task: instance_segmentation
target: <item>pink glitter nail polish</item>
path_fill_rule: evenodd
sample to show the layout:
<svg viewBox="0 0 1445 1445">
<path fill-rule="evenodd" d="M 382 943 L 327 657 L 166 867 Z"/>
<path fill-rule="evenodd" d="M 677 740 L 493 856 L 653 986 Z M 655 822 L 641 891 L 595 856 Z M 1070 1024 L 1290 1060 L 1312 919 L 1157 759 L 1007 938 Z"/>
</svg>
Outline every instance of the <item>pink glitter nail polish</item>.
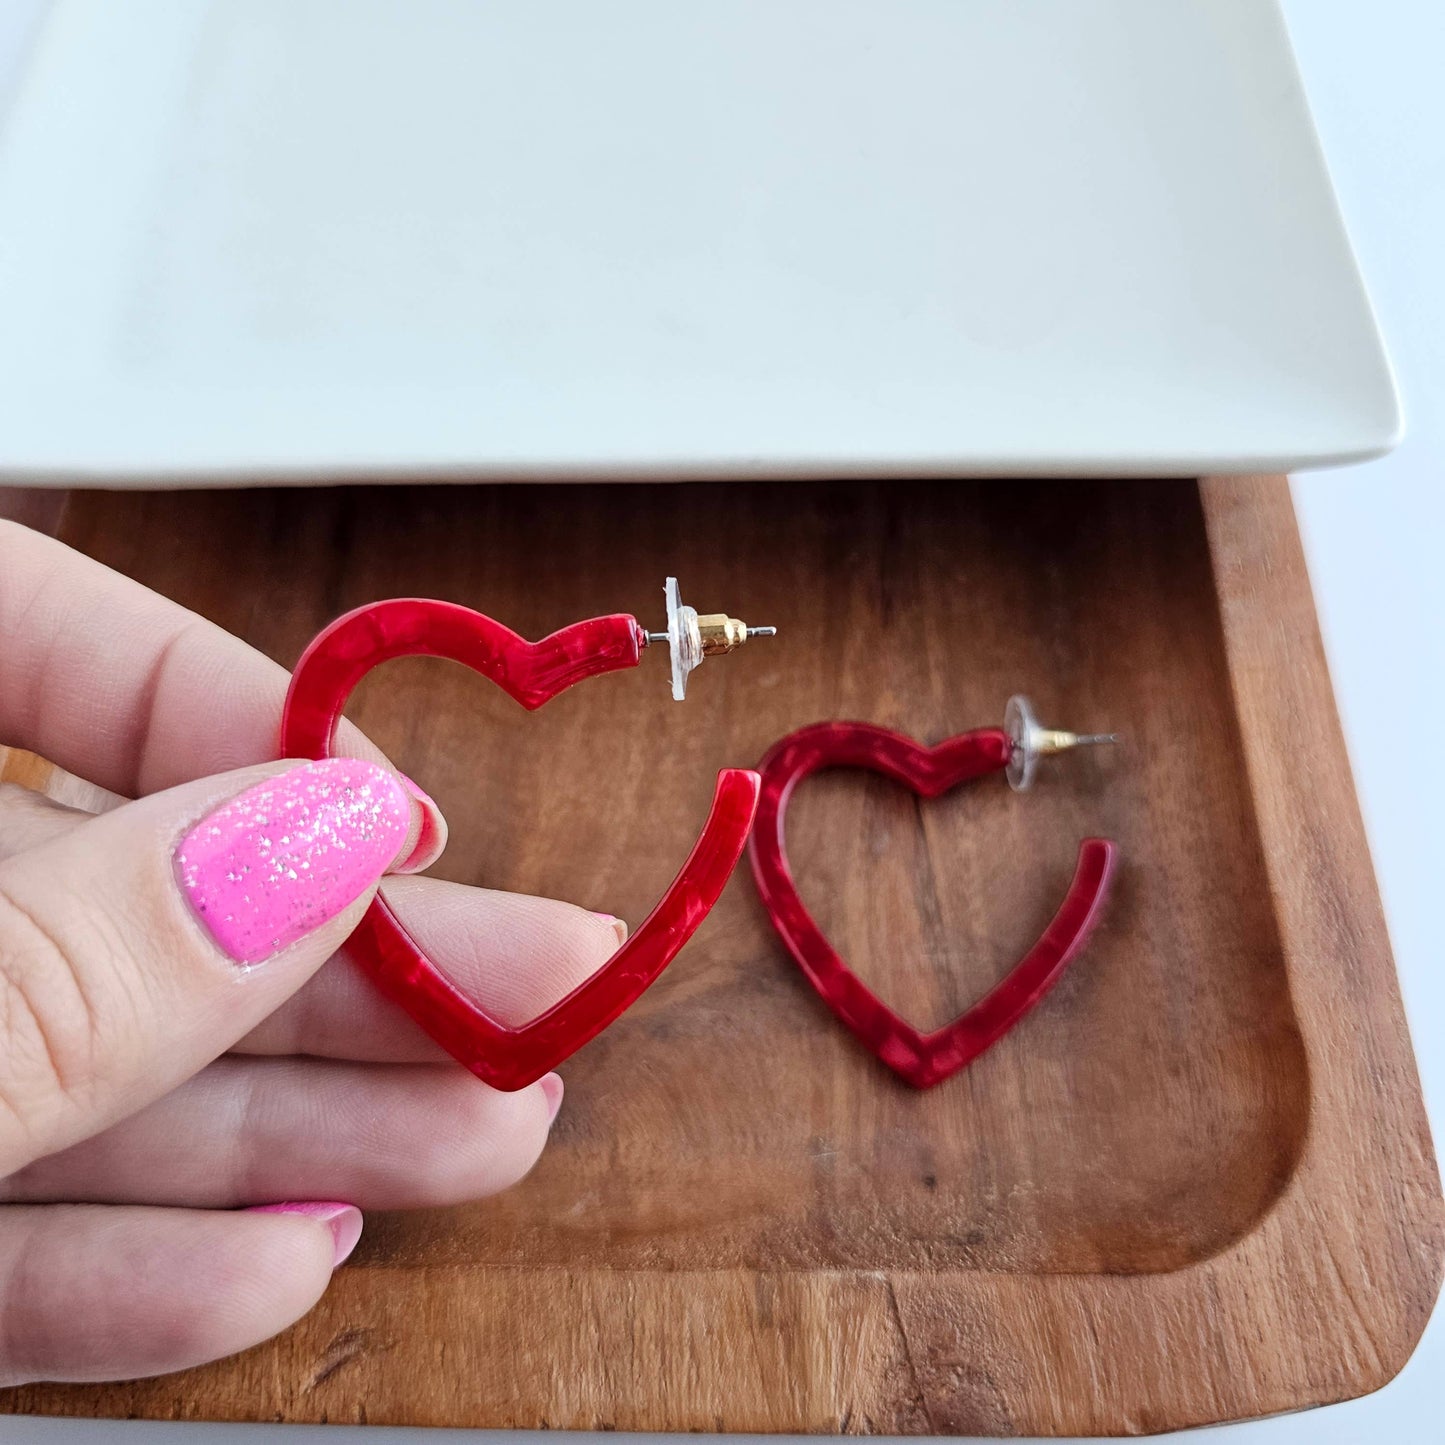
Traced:
<svg viewBox="0 0 1445 1445">
<path fill-rule="evenodd" d="M 328 1201 L 303 1201 L 278 1203 L 251 1207 L 247 1212 L 294 1214 L 312 1218 L 327 1224 L 331 1231 L 333 1243 L 333 1269 L 340 1265 L 353 1251 L 362 1233 L 363 1218 L 359 1209 L 349 1203 Z"/>
<path fill-rule="evenodd" d="M 393 773 L 367 762 L 335 757 L 298 766 L 249 788 L 203 819 L 185 836 L 175 854 L 176 877 L 193 909 L 224 952 L 239 962 L 252 963 L 268 958 L 338 914 L 379 880 L 407 839 L 412 811 L 409 797 Z"/>
<path fill-rule="evenodd" d="M 564 1095 L 564 1083 L 560 1075 L 554 1072 L 549 1072 L 543 1076 L 539 1082 L 547 1105 L 549 1125 L 554 1121 L 560 1109 Z"/>
<path fill-rule="evenodd" d="M 448 838 L 448 827 L 440 808 L 427 792 L 406 775 L 398 773 L 398 777 L 420 807 L 421 823 L 416 841 L 409 855 L 395 864 L 392 871 L 403 873 L 421 872 L 437 861 L 446 845 Z"/>
</svg>

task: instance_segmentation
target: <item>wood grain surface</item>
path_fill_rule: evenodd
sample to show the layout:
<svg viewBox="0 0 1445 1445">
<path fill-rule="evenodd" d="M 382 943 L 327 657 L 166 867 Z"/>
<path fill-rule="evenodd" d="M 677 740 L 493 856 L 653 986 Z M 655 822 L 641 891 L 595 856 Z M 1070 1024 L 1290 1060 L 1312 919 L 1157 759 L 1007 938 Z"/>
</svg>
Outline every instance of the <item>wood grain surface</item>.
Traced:
<svg viewBox="0 0 1445 1445">
<path fill-rule="evenodd" d="M 287 665 L 331 615 L 382 595 L 429 594 L 473 604 L 533 637 L 590 613 L 627 610 L 660 627 L 663 576 L 679 574 L 686 601 L 781 630 L 695 674 L 685 705 L 668 699 L 665 658 L 573 690 L 531 717 L 464 669 L 428 660 L 392 663 L 362 685 L 350 714 L 443 803 L 453 829 L 441 876 L 569 899 L 639 920 L 668 880 L 704 813 L 717 767 L 752 763 L 785 731 L 827 717 L 863 717 L 929 740 L 999 720 L 1009 692 L 1029 692 L 1047 723 L 1125 733 L 1123 746 L 1054 760 L 1026 797 L 990 778 L 927 804 L 871 775 L 826 774 L 803 785 L 790 814 L 790 846 L 804 899 L 867 981 L 920 1025 L 945 1021 L 997 979 L 1053 913 L 1083 833 L 1117 839 L 1122 870 L 1103 928 L 1043 1006 L 963 1075 L 920 1096 L 867 1057 L 829 1017 L 774 938 L 743 868 L 691 946 L 633 1011 L 564 1067 L 568 1097 L 545 1159 L 518 1189 L 473 1208 L 370 1218 L 362 1246 L 314 1313 L 278 1341 L 189 1375 L 108 1387 L 36 1387 L 0 1394 L 0 1408 L 46 1413 L 670 1430 L 1037 1434 L 1150 1431 L 1296 1409 L 1374 1390 L 1405 1363 L 1438 1293 L 1442 1245 L 1440 1184 L 1284 479 L 1200 483 L 756 485 L 402 488 L 75 496 L 61 526 L 66 540 L 221 623 Z"/>
</svg>

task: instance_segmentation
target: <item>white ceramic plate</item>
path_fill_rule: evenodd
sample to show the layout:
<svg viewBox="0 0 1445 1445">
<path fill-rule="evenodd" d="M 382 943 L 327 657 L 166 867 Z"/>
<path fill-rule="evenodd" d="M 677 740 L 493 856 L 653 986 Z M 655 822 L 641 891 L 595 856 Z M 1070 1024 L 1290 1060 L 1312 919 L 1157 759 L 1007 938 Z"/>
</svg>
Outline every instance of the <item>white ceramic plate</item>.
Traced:
<svg viewBox="0 0 1445 1445">
<path fill-rule="evenodd" d="M 1387 361 L 1347 242 L 1274 0 L 343 0 L 54 0 L 38 31 L 0 137 L 0 475 L 120 483 L 454 476 L 1171 473 L 1304 466 L 1376 455 L 1395 441 L 1399 415 Z"/>
</svg>

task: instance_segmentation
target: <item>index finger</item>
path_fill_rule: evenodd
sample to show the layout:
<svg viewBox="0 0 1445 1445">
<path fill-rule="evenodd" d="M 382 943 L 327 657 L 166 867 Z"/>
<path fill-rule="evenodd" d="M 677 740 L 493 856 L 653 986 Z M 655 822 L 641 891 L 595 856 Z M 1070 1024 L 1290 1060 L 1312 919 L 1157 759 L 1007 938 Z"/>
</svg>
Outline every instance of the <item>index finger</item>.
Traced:
<svg viewBox="0 0 1445 1445">
<path fill-rule="evenodd" d="M 0 519 L 0 741 L 32 751 L 111 792 L 131 798 L 275 757 L 288 674 L 284 668 L 223 629 L 50 537 Z M 359 731 L 344 722 L 335 750 L 345 755 L 385 763 L 386 759 Z"/>
</svg>

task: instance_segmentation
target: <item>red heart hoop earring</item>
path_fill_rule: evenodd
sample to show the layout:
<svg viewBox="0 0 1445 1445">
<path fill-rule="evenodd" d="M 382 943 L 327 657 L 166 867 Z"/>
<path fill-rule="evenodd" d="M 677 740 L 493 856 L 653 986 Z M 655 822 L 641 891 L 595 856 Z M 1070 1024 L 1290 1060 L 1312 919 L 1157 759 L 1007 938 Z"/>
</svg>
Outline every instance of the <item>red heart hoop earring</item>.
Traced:
<svg viewBox="0 0 1445 1445">
<path fill-rule="evenodd" d="M 688 676 L 705 657 L 730 652 L 753 636 L 774 634 L 774 628 L 752 628 L 724 614 L 699 615 L 681 602 L 675 578 L 667 579 L 667 631 L 648 634 L 632 615 L 618 614 L 583 620 L 533 643 L 479 612 L 445 601 L 405 598 L 375 602 L 344 615 L 314 638 L 295 668 L 283 712 L 279 755 L 317 759 L 330 755 L 346 702 L 359 681 L 376 666 L 401 656 L 422 655 L 451 658 L 487 677 L 530 711 L 585 678 L 638 665 L 649 645 L 665 643 L 670 649 L 673 697 L 684 698 Z M 756 810 L 760 779 L 752 770 L 724 769 L 718 776 L 713 805 L 693 850 L 651 914 L 600 970 L 536 1019 L 516 1029 L 498 1022 L 453 985 L 423 952 L 379 894 L 348 942 L 348 951 L 388 997 L 407 1011 L 430 1036 L 487 1084 L 511 1092 L 538 1079 L 613 1022 L 658 977 L 710 911 L 739 859 Z"/>
<path fill-rule="evenodd" d="M 1115 735 L 1081 735 L 1040 727 L 1026 698 L 1010 698 L 1003 727 L 973 730 L 928 747 L 896 731 L 861 722 L 825 722 L 802 728 L 777 742 L 761 762 L 762 786 L 755 828 L 749 846 L 753 876 L 770 918 L 803 973 L 833 1013 L 882 1062 L 919 1090 L 930 1087 L 959 1071 L 998 1040 L 1042 999 L 1082 948 L 1103 907 L 1115 861 L 1115 844 L 1098 837 L 1081 842 L 1074 877 L 1059 911 L 1032 948 L 994 988 L 948 1025 L 926 1035 L 907 1023 L 864 984 L 832 946 L 800 899 L 786 855 L 783 820 L 794 787 L 810 774 L 828 767 L 863 768 L 886 775 L 926 798 L 934 798 L 966 781 L 1001 770 L 1018 792 L 1031 787 L 1040 758 L 1081 745 L 1116 741 Z"/>
</svg>

